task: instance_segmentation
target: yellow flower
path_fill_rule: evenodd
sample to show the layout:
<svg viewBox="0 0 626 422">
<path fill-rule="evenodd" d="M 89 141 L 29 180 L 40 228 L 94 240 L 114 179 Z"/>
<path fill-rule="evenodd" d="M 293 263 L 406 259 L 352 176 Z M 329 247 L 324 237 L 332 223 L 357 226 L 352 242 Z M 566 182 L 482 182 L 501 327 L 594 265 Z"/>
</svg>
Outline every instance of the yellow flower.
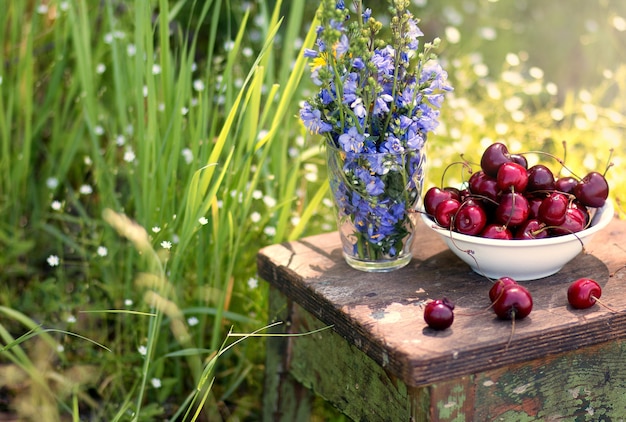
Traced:
<svg viewBox="0 0 626 422">
<path fill-rule="evenodd" d="M 315 71 L 317 69 L 326 65 L 327 63 L 327 53 L 320 53 L 319 55 L 312 60 L 309 64 L 311 68 L 311 71 Z"/>
</svg>

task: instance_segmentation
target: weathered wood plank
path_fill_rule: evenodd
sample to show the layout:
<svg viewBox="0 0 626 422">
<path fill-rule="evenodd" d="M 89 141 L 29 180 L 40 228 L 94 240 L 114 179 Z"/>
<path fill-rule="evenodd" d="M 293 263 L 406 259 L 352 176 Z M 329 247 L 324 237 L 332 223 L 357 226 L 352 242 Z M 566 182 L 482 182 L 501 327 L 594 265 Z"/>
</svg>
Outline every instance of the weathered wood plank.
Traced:
<svg viewBox="0 0 626 422">
<path fill-rule="evenodd" d="M 610 342 L 546 359 L 536 360 L 529 363 L 486 372 L 475 377 L 476 405 L 476 420 L 557 421 L 567 420 L 586 421 L 617 421 L 626 419 L 626 362 L 624 358 L 626 351 L 626 341 Z"/>
<path fill-rule="evenodd" d="M 564 352 L 586 346 L 626 337 L 626 295 L 622 294 L 626 283 L 626 271 L 611 273 L 626 262 L 626 249 L 615 246 L 626 240 L 626 222 L 615 219 L 604 232 L 598 233 L 588 246 L 587 251 L 568 264 L 556 275 L 542 279 L 523 283 L 533 294 L 535 307 L 530 317 L 517 323 L 515 332 L 509 345 L 510 323 L 497 320 L 490 311 L 480 312 L 488 306 L 487 292 L 491 282 L 473 272 L 447 249 L 440 239 L 423 226 L 419 229 L 412 263 L 404 269 L 389 274 L 371 274 L 359 272 L 348 267 L 341 256 L 339 238 L 335 232 L 266 248 L 258 254 L 258 269 L 261 276 L 324 323 L 334 325 L 335 331 L 348 340 L 391 374 L 411 386 L 421 386 Z M 599 306 L 583 311 L 572 310 L 566 303 L 566 288 L 572 280 L 583 276 L 592 277 L 602 285 L 604 300 L 619 313 L 613 313 Z M 456 321 L 452 328 L 443 332 L 434 332 L 425 327 L 423 320 L 423 305 L 426 300 L 445 295 L 456 303 Z"/>
<path fill-rule="evenodd" d="M 263 422 L 282 422 L 305 421 L 310 420 L 313 393 L 295 380 L 289 372 L 289 362 L 291 358 L 289 349 L 290 345 L 289 338 L 282 336 L 273 336 L 267 338 L 265 378 L 263 404 Z M 281 324 L 271 328 L 267 333 L 276 334 L 287 334 L 292 331 L 291 316 L 292 303 L 286 298 L 279 294 L 270 294 L 269 301 L 269 315 L 272 322 L 281 322 Z"/>
<path fill-rule="evenodd" d="M 392 375 L 366 355 L 348 342 L 330 328 L 310 335 L 291 338 L 290 357 L 290 373 L 306 387 L 310 388 L 333 405 L 344 414 L 356 421 L 400 421 L 423 420 L 422 416 L 428 413 L 429 403 L 426 389 L 409 389 L 403 382 Z M 295 332 L 309 332 L 324 327 L 324 324 L 296 305 L 294 309 L 292 323 Z"/>
</svg>

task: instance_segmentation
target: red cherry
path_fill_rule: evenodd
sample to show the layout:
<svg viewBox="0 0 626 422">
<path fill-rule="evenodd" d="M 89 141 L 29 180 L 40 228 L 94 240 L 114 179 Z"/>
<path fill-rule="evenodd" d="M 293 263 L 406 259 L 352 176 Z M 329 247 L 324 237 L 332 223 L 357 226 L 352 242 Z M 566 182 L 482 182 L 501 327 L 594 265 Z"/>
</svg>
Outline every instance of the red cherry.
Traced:
<svg viewBox="0 0 626 422">
<path fill-rule="evenodd" d="M 507 191 L 512 190 L 518 192 L 524 192 L 528 183 L 528 177 L 526 168 L 519 164 L 512 162 L 501 164 L 496 177 L 498 188 L 503 191 Z"/>
<path fill-rule="evenodd" d="M 488 224 L 483 230 L 480 234 L 481 237 L 493 239 L 498 239 L 509 240 L 514 238 L 511 232 L 507 227 L 503 225 L 493 224 Z"/>
<path fill-rule="evenodd" d="M 461 204 L 458 200 L 454 199 L 448 199 L 440 203 L 436 208 L 434 215 L 435 221 L 441 226 L 448 229 L 451 225 L 452 220 L 454 216 L 458 211 Z"/>
<path fill-rule="evenodd" d="M 573 177 L 569 176 L 564 176 L 557 179 L 555 185 L 555 189 L 563 193 L 573 194 L 575 186 L 578 184 L 578 180 Z"/>
<path fill-rule="evenodd" d="M 573 282 L 569 287 L 567 293 L 568 301 L 573 308 L 580 309 L 585 309 L 594 305 L 601 296 L 602 290 L 599 284 L 595 280 L 588 278 L 580 278 Z"/>
<path fill-rule="evenodd" d="M 537 164 L 528 169 L 528 183 L 525 191 L 531 192 L 538 191 L 551 191 L 555 189 L 555 179 L 553 174 L 551 170 L 546 166 L 541 164 Z"/>
<path fill-rule="evenodd" d="M 533 305 L 532 297 L 528 290 L 519 284 L 511 284 L 503 286 L 500 296 L 493 302 L 493 309 L 499 319 L 522 319 L 526 317 L 531 313 Z"/>
<path fill-rule="evenodd" d="M 529 206 L 529 214 L 528 218 L 531 219 L 537 219 L 538 217 L 538 211 L 545 196 L 540 196 L 534 194 L 530 197 L 527 197 L 528 202 Z"/>
<path fill-rule="evenodd" d="M 523 155 L 519 154 L 510 154 L 510 157 L 512 161 L 520 165 L 526 169 L 528 168 L 528 164 L 527 160 Z"/>
<path fill-rule="evenodd" d="M 571 207 L 566 210 L 565 216 L 565 220 L 562 224 L 557 227 L 552 228 L 551 231 L 554 235 L 562 235 L 574 233 L 581 231 L 585 228 L 587 220 L 587 215 L 582 210 L 578 208 L 573 208 Z"/>
<path fill-rule="evenodd" d="M 564 194 L 557 192 L 553 192 L 543 200 L 539 208 L 537 218 L 549 226 L 560 226 L 565 222 L 566 216 L 566 211 L 569 205 L 569 198 Z"/>
<path fill-rule="evenodd" d="M 487 215 L 483 208 L 476 202 L 469 203 L 465 202 L 460 207 L 454 218 L 454 229 L 460 233 L 468 235 L 477 235 L 482 231 L 486 224 L 487 220 Z"/>
<path fill-rule="evenodd" d="M 469 189 L 472 194 L 483 196 L 497 202 L 499 190 L 498 185 L 497 179 L 488 175 L 483 171 L 477 171 L 470 176 L 468 183 Z"/>
<path fill-rule="evenodd" d="M 574 193 L 576 197 L 583 205 L 591 207 L 600 207 L 604 205 L 609 193 L 609 187 L 606 178 L 601 174 L 597 172 L 591 172 L 584 177 L 574 188 Z"/>
<path fill-rule="evenodd" d="M 426 213 L 432 216 L 434 216 L 437 205 L 445 200 L 449 199 L 453 199 L 453 195 L 452 191 L 444 189 L 437 187 L 431 187 L 424 196 L 424 205 Z"/>
<path fill-rule="evenodd" d="M 499 298 L 502 293 L 505 286 L 517 284 L 517 283 L 513 278 L 509 277 L 501 277 L 495 281 L 489 291 L 489 298 L 492 303 Z"/>
<path fill-rule="evenodd" d="M 528 218 L 529 210 L 527 199 L 521 193 L 515 192 L 509 192 L 502 195 L 500 199 L 500 202 L 495 211 L 495 219 L 497 223 L 513 227 L 521 224 Z"/>
<path fill-rule="evenodd" d="M 430 302 L 425 306 L 424 313 L 424 320 L 430 328 L 437 330 L 442 330 L 446 329 L 452 325 L 454 318 L 453 308 L 454 310 L 454 304 L 446 298 L 441 299 L 437 299 Z"/>
<path fill-rule="evenodd" d="M 525 240 L 540 239 L 549 237 L 549 232 L 545 224 L 536 219 L 528 219 L 523 223 L 519 226 L 515 232 L 515 239 Z"/>
<path fill-rule="evenodd" d="M 499 167 L 503 164 L 512 161 L 510 154 L 506 145 L 497 142 L 492 144 L 486 148 L 481 157 L 480 165 L 483 171 L 490 176 L 496 178 Z"/>
</svg>

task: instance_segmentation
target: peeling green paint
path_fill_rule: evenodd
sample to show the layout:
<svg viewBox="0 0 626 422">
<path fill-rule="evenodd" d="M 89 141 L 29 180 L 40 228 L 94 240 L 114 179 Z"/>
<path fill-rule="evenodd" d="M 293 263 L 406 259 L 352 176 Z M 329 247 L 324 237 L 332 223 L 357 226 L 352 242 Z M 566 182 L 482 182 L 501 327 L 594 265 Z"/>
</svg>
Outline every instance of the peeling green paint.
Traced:
<svg viewBox="0 0 626 422">
<path fill-rule="evenodd" d="M 491 410 L 479 416 L 492 420 L 550 420 L 556 417 L 578 422 L 589 421 L 616 421 L 626 419 L 626 362 L 622 359 L 626 352 L 626 342 L 613 342 L 589 349 L 576 351 L 553 358 L 540 365 L 536 363 L 516 366 L 484 375 L 477 380 L 476 400 L 480 403 L 492 402 Z M 521 415 L 526 415 L 529 419 L 518 419 Z"/>
</svg>

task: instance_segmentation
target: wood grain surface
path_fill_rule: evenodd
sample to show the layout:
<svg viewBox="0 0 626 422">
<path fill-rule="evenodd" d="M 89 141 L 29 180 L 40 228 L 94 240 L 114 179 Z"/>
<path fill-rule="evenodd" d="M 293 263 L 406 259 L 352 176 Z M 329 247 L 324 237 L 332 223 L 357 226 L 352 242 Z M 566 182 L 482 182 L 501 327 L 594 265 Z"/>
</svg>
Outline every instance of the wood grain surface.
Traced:
<svg viewBox="0 0 626 422">
<path fill-rule="evenodd" d="M 488 291 L 493 281 L 475 273 L 449 250 L 440 238 L 419 222 L 413 250 L 414 259 L 406 268 L 390 273 L 365 273 L 350 268 L 342 257 L 339 238 L 336 232 L 305 238 L 298 241 L 269 246 L 260 251 L 257 258 L 259 275 L 335 331 L 409 386 L 420 386 L 499 368 L 617 339 L 626 338 L 626 270 L 614 272 L 626 264 L 626 221 L 614 219 L 608 227 L 593 238 L 582 253 L 569 263 L 557 274 L 543 279 L 521 282 L 533 295 L 534 309 L 528 318 L 516 321 L 513 333 L 511 321 L 498 320 L 489 307 Z M 568 285 L 578 277 L 592 277 L 603 287 L 602 300 L 617 312 L 612 312 L 598 305 L 586 310 L 574 310 L 567 304 L 566 293 Z M 427 327 L 423 319 L 423 305 L 429 300 L 445 296 L 455 303 L 455 321 L 450 329 L 439 332 Z"/>
</svg>

